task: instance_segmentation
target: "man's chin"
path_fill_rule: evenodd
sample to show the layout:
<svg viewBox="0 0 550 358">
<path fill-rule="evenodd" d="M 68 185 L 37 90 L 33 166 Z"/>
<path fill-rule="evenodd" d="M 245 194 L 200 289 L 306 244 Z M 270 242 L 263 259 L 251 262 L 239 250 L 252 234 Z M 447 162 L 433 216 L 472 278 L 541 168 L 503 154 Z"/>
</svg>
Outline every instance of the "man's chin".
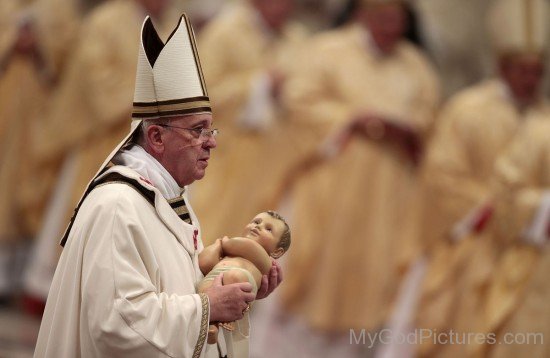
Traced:
<svg viewBox="0 0 550 358">
<path fill-rule="evenodd" d="M 204 178 L 206 174 L 206 168 L 202 169 L 197 170 L 197 172 L 195 176 L 195 180 L 200 180 Z"/>
</svg>

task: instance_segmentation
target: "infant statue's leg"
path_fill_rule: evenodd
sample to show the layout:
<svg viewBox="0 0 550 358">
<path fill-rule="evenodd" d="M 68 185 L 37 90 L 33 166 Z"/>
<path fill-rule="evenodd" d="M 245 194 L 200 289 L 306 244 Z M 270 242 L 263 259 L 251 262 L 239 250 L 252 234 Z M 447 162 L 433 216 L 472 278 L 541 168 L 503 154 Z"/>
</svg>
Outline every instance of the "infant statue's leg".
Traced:
<svg viewBox="0 0 550 358">
<path fill-rule="evenodd" d="M 249 282 L 249 276 L 242 270 L 234 269 L 229 269 L 223 273 L 223 277 L 222 284 L 225 285 L 236 283 L 245 282 Z M 217 338 L 219 329 L 217 324 L 211 324 L 209 327 L 207 340 L 208 344 L 212 344 L 217 343 Z M 203 293 L 212 286 L 213 282 L 213 277 L 209 275 L 204 279 L 197 285 L 197 290 L 199 293 Z"/>
<path fill-rule="evenodd" d="M 235 269 L 231 269 L 225 272 L 224 271 L 223 281 L 223 285 L 226 285 L 236 283 L 249 282 L 249 276 L 242 270 Z"/>
<path fill-rule="evenodd" d="M 250 276 L 249 276 L 242 270 L 234 269 L 230 269 L 222 273 L 223 277 L 222 284 L 225 285 L 236 283 L 246 282 L 250 282 L 249 280 Z M 197 287 L 197 292 L 202 293 L 211 287 L 213 283 L 213 277 L 209 275 L 199 283 Z M 253 286 L 253 291 L 255 288 Z"/>
</svg>

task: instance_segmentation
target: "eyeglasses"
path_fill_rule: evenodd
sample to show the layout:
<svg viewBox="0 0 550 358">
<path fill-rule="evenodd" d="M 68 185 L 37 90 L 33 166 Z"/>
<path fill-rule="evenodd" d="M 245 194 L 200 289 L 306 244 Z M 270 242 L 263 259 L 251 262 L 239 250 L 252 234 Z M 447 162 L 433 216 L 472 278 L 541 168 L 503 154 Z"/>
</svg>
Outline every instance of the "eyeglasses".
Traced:
<svg viewBox="0 0 550 358">
<path fill-rule="evenodd" d="M 199 139 L 203 140 L 207 140 L 212 137 L 216 137 L 218 135 L 219 131 L 218 129 L 200 128 L 186 128 L 175 126 L 168 125 L 164 124 L 157 124 L 158 126 L 170 128 L 181 129 L 190 131 L 196 133 L 196 135 Z"/>
</svg>

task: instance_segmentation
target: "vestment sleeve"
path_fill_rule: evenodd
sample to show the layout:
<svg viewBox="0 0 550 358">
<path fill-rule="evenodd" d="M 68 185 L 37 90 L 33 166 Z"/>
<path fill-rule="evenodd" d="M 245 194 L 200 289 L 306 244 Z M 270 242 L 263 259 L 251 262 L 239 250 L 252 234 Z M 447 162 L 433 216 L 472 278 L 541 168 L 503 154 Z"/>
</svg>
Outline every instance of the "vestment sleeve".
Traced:
<svg viewBox="0 0 550 358">
<path fill-rule="evenodd" d="M 482 180 L 476 179 L 475 170 L 469 143 L 470 137 L 469 118 L 465 118 L 459 106 L 451 104 L 442 113 L 438 130 L 432 142 L 426 159 L 425 180 L 427 187 L 427 196 L 429 204 L 429 211 L 439 217 L 439 221 L 442 225 L 447 230 L 471 210 L 486 200 L 489 185 Z"/>
<path fill-rule="evenodd" d="M 550 131 L 550 126 L 541 127 L 537 123 L 531 124 L 527 123 L 517 136 L 507 151 L 497 161 L 494 185 L 497 206 L 496 217 L 498 221 L 499 239 L 509 242 L 517 239 L 525 228 L 530 225 L 541 202 L 543 195 L 549 188 L 549 179 L 545 171 L 548 166 L 550 158 L 550 145 L 548 145 L 548 135 Z"/>
</svg>

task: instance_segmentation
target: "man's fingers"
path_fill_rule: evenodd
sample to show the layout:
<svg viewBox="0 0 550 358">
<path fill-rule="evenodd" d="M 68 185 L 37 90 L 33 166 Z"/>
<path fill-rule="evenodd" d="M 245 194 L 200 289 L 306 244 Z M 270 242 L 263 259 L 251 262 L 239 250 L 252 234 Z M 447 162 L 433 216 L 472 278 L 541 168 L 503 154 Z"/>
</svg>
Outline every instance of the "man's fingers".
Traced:
<svg viewBox="0 0 550 358">
<path fill-rule="evenodd" d="M 270 295 L 278 286 L 282 281 L 282 271 L 281 267 L 277 261 L 273 260 L 272 262 L 272 266 L 269 271 L 267 275 L 263 275 L 260 289 L 258 291 L 257 298 L 259 299 L 264 298 Z"/>
<path fill-rule="evenodd" d="M 257 292 L 256 299 L 260 299 L 265 298 L 268 291 L 268 276 L 266 275 L 262 275 L 261 283 L 259 288 Z"/>
<path fill-rule="evenodd" d="M 281 267 L 278 262 L 274 261 L 274 265 L 276 268 L 278 279 L 278 284 L 280 284 L 283 280 L 283 271 Z"/>
<path fill-rule="evenodd" d="M 238 283 L 234 284 L 237 285 L 242 291 L 247 292 L 251 292 L 252 290 L 252 285 L 248 282 L 240 282 L 242 283 Z"/>
<path fill-rule="evenodd" d="M 247 303 L 254 301 L 256 296 L 254 293 L 250 292 L 244 295 L 244 301 Z"/>
<path fill-rule="evenodd" d="M 260 289 L 264 295 L 267 291 L 269 287 L 268 284 L 269 284 L 269 280 L 267 275 L 262 275 L 262 280 Z"/>
<path fill-rule="evenodd" d="M 278 272 L 276 268 L 273 265 L 270 271 L 269 288 L 269 292 L 272 292 L 277 286 L 279 282 L 278 279 Z"/>
</svg>

